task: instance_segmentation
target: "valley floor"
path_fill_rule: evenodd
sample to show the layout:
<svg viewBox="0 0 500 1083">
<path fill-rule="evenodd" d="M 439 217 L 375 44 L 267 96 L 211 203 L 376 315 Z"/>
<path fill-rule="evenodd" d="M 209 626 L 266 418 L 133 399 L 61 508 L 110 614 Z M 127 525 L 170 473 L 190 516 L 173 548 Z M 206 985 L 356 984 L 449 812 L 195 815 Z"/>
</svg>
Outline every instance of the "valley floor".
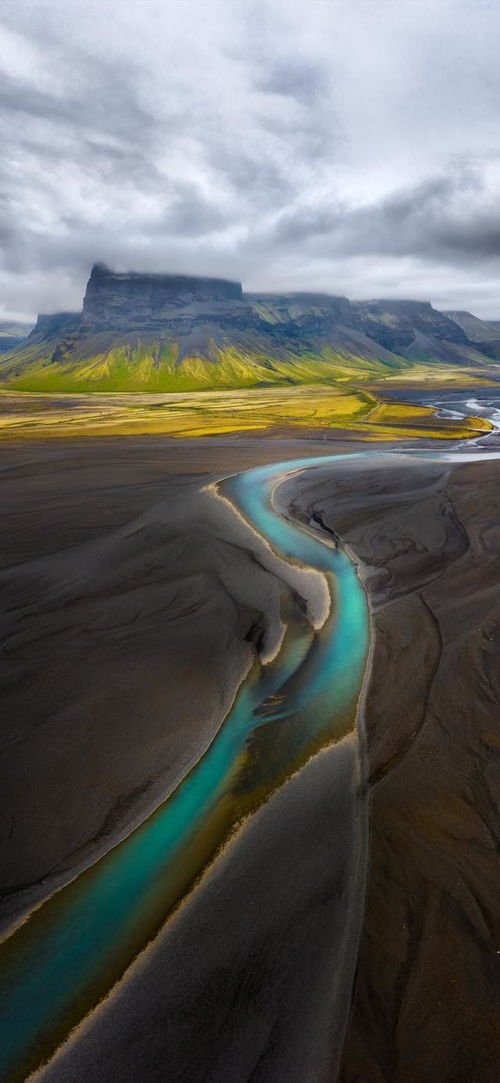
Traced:
<svg viewBox="0 0 500 1083">
<path fill-rule="evenodd" d="M 278 437 L 292 436 L 326 440 L 342 434 L 364 440 L 391 440 L 398 437 L 410 439 L 423 438 L 466 439 L 490 430 L 490 423 L 483 418 L 470 416 L 459 421 L 449 418 L 437 418 L 432 408 L 414 402 L 382 402 L 383 391 L 369 392 L 356 387 L 312 385 L 306 386 L 257 388 L 229 391 L 205 391 L 180 394 L 49 394 L 25 392 L 0 391 L 0 439 L 33 439 L 160 434 L 191 439 L 252 432 Z"/>
</svg>

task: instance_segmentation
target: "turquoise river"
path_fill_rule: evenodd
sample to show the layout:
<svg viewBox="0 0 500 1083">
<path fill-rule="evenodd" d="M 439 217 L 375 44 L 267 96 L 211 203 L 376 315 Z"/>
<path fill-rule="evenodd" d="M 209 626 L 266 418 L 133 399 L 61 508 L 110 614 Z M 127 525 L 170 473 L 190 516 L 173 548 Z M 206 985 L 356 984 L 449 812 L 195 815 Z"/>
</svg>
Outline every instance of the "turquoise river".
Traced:
<svg viewBox="0 0 500 1083">
<path fill-rule="evenodd" d="M 265 664 L 256 661 L 239 689 L 232 707 L 206 752 L 162 805 L 125 839 L 39 906 L 0 946 L 0 1080 L 19 1081 L 44 1062 L 77 1024 L 97 1005 L 162 927 L 235 828 L 316 751 L 355 731 L 357 706 L 366 665 L 369 640 L 369 619 L 365 593 L 354 565 L 346 553 L 309 528 L 278 513 L 273 503 L 273 492 L 290 473 L 335 461 L 336 455 L 258 467 L 220 483 L 220 491 L 279 556 L 302 567 L 315 569 L 325 577 L 330 597 L 330 611 L 321 628 L 315 629 L 293 597 L 283 600 L 284 637 L 277 656 Z"/>
</svg>

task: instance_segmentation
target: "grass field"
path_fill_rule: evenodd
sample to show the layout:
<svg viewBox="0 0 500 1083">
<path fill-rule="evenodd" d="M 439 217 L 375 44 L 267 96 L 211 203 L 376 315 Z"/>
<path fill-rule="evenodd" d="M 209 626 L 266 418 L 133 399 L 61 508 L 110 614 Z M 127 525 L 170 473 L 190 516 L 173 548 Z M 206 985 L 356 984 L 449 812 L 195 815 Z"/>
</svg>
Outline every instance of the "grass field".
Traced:
<svg viewBox="0 0 500 1083">
<path fill-rule="evenodd" d="M 467 418 L 467 424 L 436 418 L 431 408 L 402 404 L 379 403 L 373 394 L 357 389 L 306 386 L 301 388 L 242 389 L 237 391 L 193 392 L 186 394 L 52 394 L 0 392 L 0 439 L 18 438 L 87 437 L 144 434 L 164 434 L 168 436 L 191 438 L 229 434 L 264 432 L 269 435 L 316 435 L 337 429 L 347 430 L 362 439 L 390 439 L 394 437 L 466 438 L 491 428 L 489 422 L 476 418 Z"/>
<path fill-rule="evenodd" d="M 453 389 L 468 388 L 472 386 L 494 387 L 498 386 L 497 380 L 490 378 L 496 373 L 486 364 L 481 370 L 476 367 L 446 364 L 440 364 L 436 362 L 431 364 L 417 363 L 403 372 L 388 373 L 376 383 L 381 387 L 385 385 L 389 388 L 401 388 L 410 387 L 414 390 L 421 389 L 429 390 L 436 386 Z"/>
</svg>

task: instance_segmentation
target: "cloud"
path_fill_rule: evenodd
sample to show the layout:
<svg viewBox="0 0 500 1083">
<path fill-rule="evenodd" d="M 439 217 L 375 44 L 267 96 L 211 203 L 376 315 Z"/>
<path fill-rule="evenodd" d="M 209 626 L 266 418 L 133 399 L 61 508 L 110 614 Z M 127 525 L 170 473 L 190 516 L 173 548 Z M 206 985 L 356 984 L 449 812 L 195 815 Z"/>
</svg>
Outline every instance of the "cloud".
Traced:
<svg viewBox="0 0 500 1083">
<path fill-rule="evenodd" d="M 22 5 L 6 1 L 0 25 L 0 243 L 0 311 L 7 316 L 79 307 L 89 267 L 96 259 L 123 268 L 235 276 L 251 289 L 320 289 L 355 296 L 414 296 L 500 318 L 497 283 L 500 267 L 499 152 L 497 131 L 500 85 L 496 44 L 500 27 L 500 10 L 496 2 L 451 0 L 337 0 L 301 5 L 282 0 L 191 0 L 147 0 L 124 4 L 115 0 L 24 0 Z"/>
<path fill-rule="evenodd" d="M 377 255 L 381 258 L 414 256 L 433 261 L 444 260 L 461 265 L 467 260 L 500 259 L 500 208 L 495 190 L 488 190 L 480 171 L 468 168 L 455 170 L 453 174 L 434 177 L 412 188 L 404 189 L 368 204 L 352 208 L 344 203 L 331 206 L 306 204 L 283 211 L 275 223 L 274 236 L 277 243 L 295 247 L 299 244 L 319 255 L 341 256 L 352 255 Z"/>
</svg>

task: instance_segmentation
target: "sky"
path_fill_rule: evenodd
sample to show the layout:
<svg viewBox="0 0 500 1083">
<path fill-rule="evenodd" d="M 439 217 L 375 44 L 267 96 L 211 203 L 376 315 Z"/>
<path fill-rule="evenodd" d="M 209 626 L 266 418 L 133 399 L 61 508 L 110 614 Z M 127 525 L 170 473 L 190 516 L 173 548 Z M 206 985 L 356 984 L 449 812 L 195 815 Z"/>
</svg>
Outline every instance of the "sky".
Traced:
<svg viewBox="0 0 500 1083">
<path fill-rule="evenodd" d="M 101 260 L 117 270 L 196 273 L 240 279 L 247 290 L 312 290 L 363 298 L 386 297 L 430 300 L 439 308 L 466 308 L 485 318 L 500 318 L 500 10 L 497 0 L 143 0 L 3 0 L 0 16 L 0 318 L 32 317 L 39 311 L 79 310 L 91 264 Z"/>
</svg>

